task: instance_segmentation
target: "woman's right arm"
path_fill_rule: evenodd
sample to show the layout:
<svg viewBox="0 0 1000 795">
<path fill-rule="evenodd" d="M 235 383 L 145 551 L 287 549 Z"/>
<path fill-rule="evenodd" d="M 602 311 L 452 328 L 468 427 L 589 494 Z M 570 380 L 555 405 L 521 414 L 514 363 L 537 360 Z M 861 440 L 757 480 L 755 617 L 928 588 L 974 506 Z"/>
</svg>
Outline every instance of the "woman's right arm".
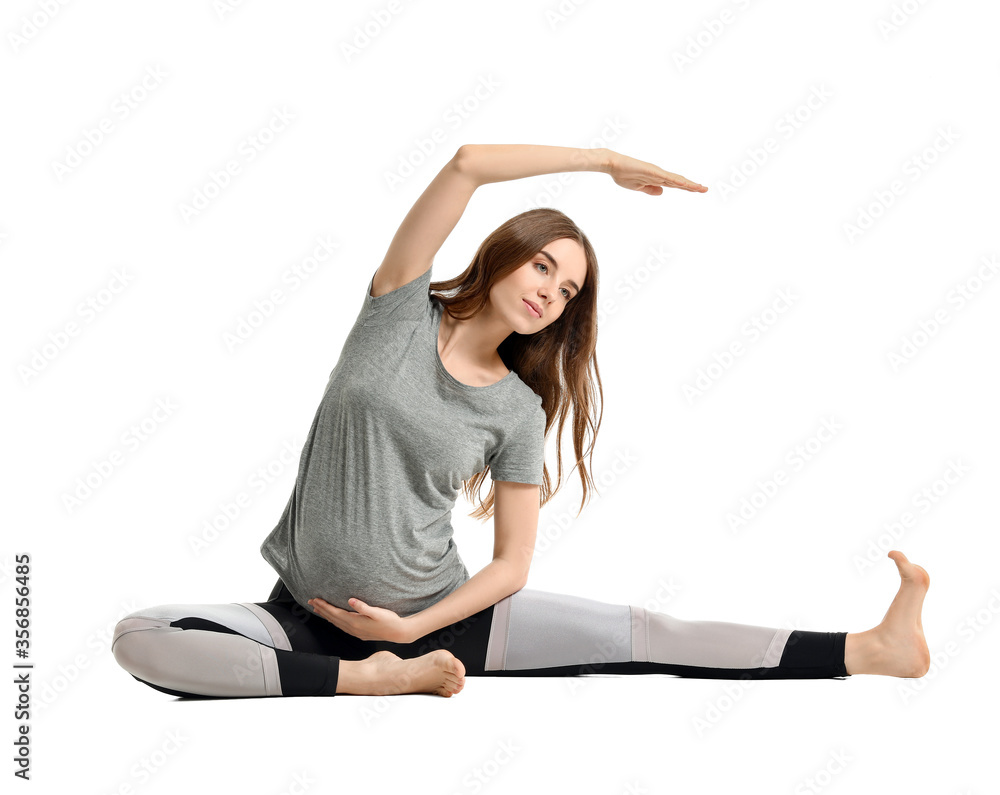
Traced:
<svg viewBox="0 0 1000 795">
<path fill-rule="evenodd" d="M 540 145 L 467 145 L 460 147 L 456 159 L 462 171 L 477 185 L 522 178 L 544 174 L 577 171 L 591 171 L 608 173 L 619 186 L 653 195 L 662 195 L 662 187 L 673 187 L 696 192 L 708 191 L 705 186 L 652 164 L 605 148 L 586 149 Z"/>
<path fill-rule="evenodd" d="M 605 171 L 610 164 L 613 153 L 605 148 L 589 149 L 536 145 L 492 145 L 464 144 L 434 178 L 414 204 L 397 229 L 383 260 L 374 276 L 371 295 L 376 297 L 406 284 L 426 272 L 431 266 L 435 255 L 457 224 L 476 189 L 483 184 L 564 171 Z"/>
<path fill-rule="evenodd" d="M 477 185 L 506 181 L 546 174 L 581 171 L 608 172 L 613 152 L 605 148 L 581 148 L 540 145 L 505 144 L 466 144 L 459 148 L 457 157 L 460 168 Z"/>
<path fill-rule="evenodd" d="M 696 192 L 707 191 L 704 186 L 654 165 L 604 148 L 591 149 L 542 145 L 502 144 L 464 144 L 434 178 L 414 204 L 397 230 L 373 279 L 371 296 L 376 297 L 409 283 L 431 267 L 433 258 L 457 224 L 476 189 L 481 185 L 552 173 L 587 171 L 608 173 L 619 186 L 653 195 L 661 195 L 664 187 L 675 187 Z"/>
</svg>

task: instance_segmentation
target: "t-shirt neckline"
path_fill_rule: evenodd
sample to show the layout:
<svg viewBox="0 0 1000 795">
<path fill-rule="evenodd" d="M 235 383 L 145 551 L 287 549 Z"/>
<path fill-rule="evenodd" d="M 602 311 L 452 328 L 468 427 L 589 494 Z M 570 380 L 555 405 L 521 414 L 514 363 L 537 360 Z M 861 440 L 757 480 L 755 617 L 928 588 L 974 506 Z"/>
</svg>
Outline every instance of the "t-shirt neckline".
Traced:
<svg viewBox="0 0 1000 795">
<path fill-rule="evenodd" d="M 512 369 L 503 377 L 496 382 L 482 386 L 476 386 L 465 384 L 454 377 L 445 367 L 438 351 L 438 345 L 440 326 L 445 309 L 439 301 L 434 301 L 437 317 L 433 325 L 432 341 L 434 358 L 441 373 L 451 382 L 461 388 L 472 391 L 485 390 L 495 388 L 514 378 L 516 374 Z"/>
</svg>

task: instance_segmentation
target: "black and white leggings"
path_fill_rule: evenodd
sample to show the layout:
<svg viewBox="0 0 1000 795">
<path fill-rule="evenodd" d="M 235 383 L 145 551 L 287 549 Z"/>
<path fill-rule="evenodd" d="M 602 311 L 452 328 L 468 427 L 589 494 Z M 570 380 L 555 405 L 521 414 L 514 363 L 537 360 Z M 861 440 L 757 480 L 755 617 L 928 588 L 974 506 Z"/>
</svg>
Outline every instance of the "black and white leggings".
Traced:
<svg viewBox="0 0 1000 795">
<path fill-rule="evenodd" d="M 407 659 L 445 648 L 463 663 L 467 676 L 576 676 L 588 674 L 663 674 L 712 679 L 754 679 L 827 678 L 848 676 L 844 661 L 846 632 L 814 632 L 713 621 L 682 620 L 637 606 L 609 604 L 577 596 L 522 589 L 477 613 L 408 644 L 359 640 L 296 602 L 280 578 L 265 603 L 171 604 L 137 610 L 117 622 L 111 649 L 117 662 L 138 680 L 166 693 L 186 697 L 246 697 L 335 695 L 341 660 L 362 660 L 383 649 Z"/>
</svg>

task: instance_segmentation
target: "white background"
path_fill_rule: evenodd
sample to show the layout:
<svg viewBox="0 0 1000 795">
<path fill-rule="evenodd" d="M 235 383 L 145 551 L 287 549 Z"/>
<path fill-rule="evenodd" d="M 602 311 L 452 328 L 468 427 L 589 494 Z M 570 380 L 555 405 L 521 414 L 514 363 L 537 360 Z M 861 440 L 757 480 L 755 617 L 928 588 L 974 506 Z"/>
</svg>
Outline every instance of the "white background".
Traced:
<svg viewBox="0 0 1000 795">
<path fill-rule="evenodd" d="M 997 6 L 986 2 L 944 3 L 503 3 L 47 3 L 19 0 L 3 10 L 0 247 L 4 277 L 4 633 L 12 663 L 14 553 L 31 553 L 34 792 L 331 792 L 349 787 L 408 792 L 988 792 L 996 782 L 991 757 L 1000 595 L 996 564 L 998 278 L 998 255 Z M 563 488 L 543 510 L 529 587 L 654 608 L 681 617 L 830 631 L 864 631 L 880 621 L 900 581 L 886 550 L 900 548 L 932 575 L 923 622 L 935 663 L 927 677 L 745 683 L 665 677 L 470 678 L 459 696 L 183 702 L 135 682 L 112 658 L 108 634 L 123 614 L 151 604 L 264 601 L 277 577 L 258 552 L 289 498 L 300 448 L 341 345 L 395 229 L 427 183 L 463 142 L 606 146 L 708 185 L 708 194 L 669 190 L 657 198 L 619 188 L 603 173 L 551 175 L 482 187 L 433 264 L 436 281 L 462 272 L 482 238 L 509 217 L 533 206 L 558 206 L 585 230 L 599 255 L 602 299 L 616 302 L 601 318 L 598 354 L 605 409 L 592 463 L 600 491 L 577 518 L 581 490 L 567 433 Z M 456 541 L 471 572 L 489 562 L 492 526 L 472 521 L 465 500 L 455 507 Z M 746 524 L 733 530 L 727 518 L 780 468 L 789 476 Z M 235 347 L 226 340 L 275 287 L 286 300 Z M 282 279 L 327 237 L 340 246 L 295 289 Z M 196 215 L 181 213 L 231 159 L 241 171 Z M 293 117 L 251 161 L 243 152 L 277 108 Z M 684 391 L 736 341 L 744 351 L 691 400 Z M 242 492 L 250 501 L 206 546 L 191 546 Z M 788 457 L 832 418 L 837 434 L 813 439 L 809 461 L 798 469 Z M 894 540 L 885 529 L 908 511 L 916 520 Z M 765 314 L 782 290 L 796 297 L 783 311 Z M 768 329 L 755 340 L 741 330 L 756 316 Z M 918 333 L 939 310 L 948 318 L 929 334 Z M 252 476 L 270 465 L 269 482 L 258 491 Z M 556 476 L 555 438 L 549 437 L 548 468 Z M 4 744 L 17 728 L 9 709 Z"/>
</svg>

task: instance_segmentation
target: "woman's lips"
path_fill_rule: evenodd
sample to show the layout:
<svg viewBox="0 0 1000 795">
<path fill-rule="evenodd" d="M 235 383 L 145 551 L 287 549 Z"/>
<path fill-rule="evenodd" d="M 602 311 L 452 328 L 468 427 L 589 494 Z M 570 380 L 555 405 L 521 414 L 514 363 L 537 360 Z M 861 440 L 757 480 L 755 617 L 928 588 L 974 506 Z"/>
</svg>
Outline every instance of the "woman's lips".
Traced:
<svg viewBox="0 0 1000 795">
<path fill-rule="evenodd" d="M 540 318 L 541 316 L 531 305 L 526 299 L 522 299 L 527 307 L 529 312 L 535 317 Z"/>
</svg>

